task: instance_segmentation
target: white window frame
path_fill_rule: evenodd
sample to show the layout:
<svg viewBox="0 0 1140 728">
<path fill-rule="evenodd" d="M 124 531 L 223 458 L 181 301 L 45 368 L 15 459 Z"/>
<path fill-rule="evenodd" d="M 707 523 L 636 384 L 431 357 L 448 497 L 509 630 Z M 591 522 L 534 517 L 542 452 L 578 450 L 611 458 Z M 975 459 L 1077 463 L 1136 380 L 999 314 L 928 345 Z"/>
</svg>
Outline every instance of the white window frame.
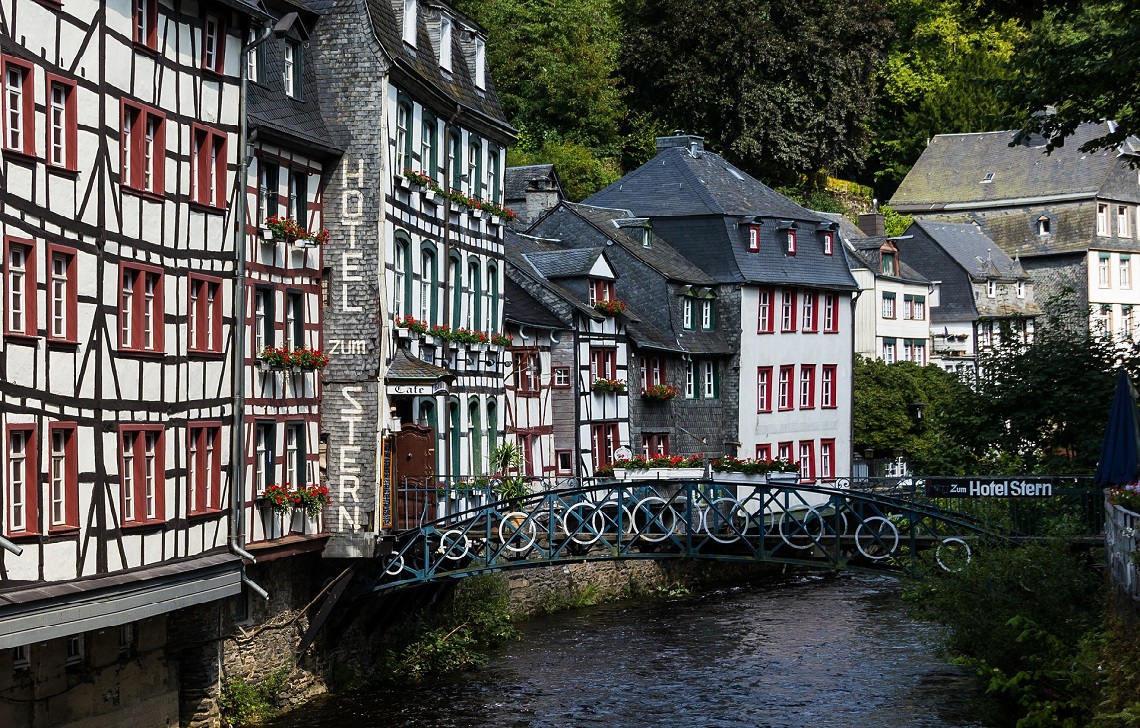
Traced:
<svg viewBox="0 0 1140 728">
<path fill-rule="evenodd" d="M 715 398 L 715 362 L 711 361 L 706 361 L 701 363 L 702 375 L 702 381 L 703 397 L 710 399 Z"/>
<path fill-rule="evenodd" d="M 8 496 L 9 530 L 13 532 L 24 532 L 29 530 L 27 507 L 28 506 L 27 459 L 29 439 L 29 431 L 21 430 L 13 430 L 8 433 L 7 442 L 8 470 Z"/>
<path fill-rule="evenodd" d="M 417 16 L 417 0 L 404 0 L 403 6 L 402 27 L 402 37 L 403 41 L 414 48 L 416 44 Z"/>
<path fill-rule="evenodd" d="M 440 67 L 448 71 L 452 71 L 452 23 L 450 18 L 445 15 L 441 15 L 439 29 L 440 40 L 439 63 Z"/>
</svg>

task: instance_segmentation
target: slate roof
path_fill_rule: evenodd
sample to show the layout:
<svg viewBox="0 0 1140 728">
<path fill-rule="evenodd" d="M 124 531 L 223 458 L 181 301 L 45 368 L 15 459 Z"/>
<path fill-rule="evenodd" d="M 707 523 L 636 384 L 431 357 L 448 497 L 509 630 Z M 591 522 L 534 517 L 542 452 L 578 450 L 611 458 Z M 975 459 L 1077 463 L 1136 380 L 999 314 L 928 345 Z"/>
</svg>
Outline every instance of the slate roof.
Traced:
<svg viewBox="0 0 1140 728">
<path fill-rule="evenodd" d="M 425 84 L 446 97 L 450 103 L 435 109 L 436 113 L 453 112 L 456 103 L 468 110 L 462 122 L 505 144 L 516 137 L 502 112 L 488 66 L 484 89 L 477 89 L 474 80 L 473 44 L 465 41 L 464 28 L 471 28 L 486 38 L 486 31 L 473 19 L 450 5 L 434 3 L 454 19 L 452 35 L 452 72 L 446 72 L 440 67 L 433 42 L 426 5 L 421 4 L 421 12 L 417 13 L 416 47 L 412 49 L 404 43 L 397 11 L 392 0 L 363 0 L 375 36 L 392 64 L 391 72 L 396 79 L 409 85 Z M 430 97 L 423 93 L 417 97 L 426 104 L 431 105 Z"/>
<path fill-rule="evenodd" d="M 547 252 L 533 252 L 525 254 L 525 258 L 545 277 L 551 279 L 564 278 L 587 277 L 604 250 L 598 247 L 583 249 L 569 249 Z"/>
<path fill-rule="evenodd" d="M 566 327 L 561 319 L 548 309 L 549 308 L 525 290 L 509 276 L 505 278 L 504 295 L 504 317 L 510 322 L 539 328 L 560 329 Z"/>
<path fill-rule="evenodd" d="M 925 232 L 975 280 L 983 281 L 991 277 L 1007 279 L 1029 279 L 1019 262 L 1012 259 L 977 226 L 969 224 L 918 221 L 913 224 Z"/>
<path fill-rule="evenodd" d="M 588 305 L 585 274 L 569 277 L 560 282 L 547 278 L 529 258 L 538 255 L 540 260 L 556 263 L 558 256 L 565 252 L 556 243 L 528 235 L 523 235 L 507 227 L 504 231 L 504 252 L 508 265 L 508 274 L 514 276 L 521 287 L 557 317 L 568 327 L 573 324 L 573 313 L 577 313 L 599 321 L 604 319 L 603 315 Z M 577 295 L 563 284 L 580 283 L 584 295 Z M 599 247 L 597 254 L 602 254 Z"/>
<path fill-rule="evenodd" d="M 588 205 L 630 210 L 641 216 L 753 215 L 762 213 L 770 216 L 797 219 L 819 219 L 816 215 L 753 178 L 712 152 L 700 150 L 694 157 L 688 148 L 671 147 L 662 150 L 651 160 L 585 200 Z"/>
<path fill-rule="evenodd" d="M 386 381 L 392 381 L 396 380 L 405 381 L 411 380 L 422 381 L 431 381 L 450 380 L 455 377 L 450 370 L 435 365 L 414 357 L 403 347 L 398 347 L 386 374 Z"/>
<path fill-rule="evenodd" d="M 1093 196 L 1104 187 L 1120 163 L 1118 151 L 1108 150 L 1087 154 L 1079 151 L 1079 147 L 1090 139 L 1108 132 L 1110 122 L 1080 124 L 1064 146 L 1046 156 L 1043 139 L 1010 147 L 1016 131 L 936 135 L 930 142 L 895 193 L 889 204 L 904 211 L 939 210 L 948 205 L 964 205 L 1060 196 L 1072 198 Z M 1131 138 L 1123 151 L 1135 152 L 1140 142 Z M 987 174 L 992 174 L 991 182 L 983 182 Z"/>
<path fill-rule="evenodd" d="M 326 127 L 319 102 L 315 62 L 302 63 L 302 99 L 294 99 L 285 93 L 283 73 L 284 55 L 284 42 L 272 37 L 260 46 L 262 66 L 259 70 L 261 81 L 248 83 L 247 109 L 251 133 L 257 134 L 257 140 L 281 142 L 305 147 L 310 151 L 316 151 L 318 156 L 333 156 L 341 153 Z M 319 21 L 318 15 L 306 6 L 295 0 L 280 3 L 288 13 L 293 7 L 299 10 L 300 20 L 308 32 L 313 32 Z"/>
<path fill-rule="evenodd" d="M 504 198 L 506 203 L 525 201 L 527 188 L 531 180 L 542 179 L 550 179 L 561 191 L 561 185 L 554 168 L 554 164 L 539 164 L 511 167 L 507 167 L 504 176 Z"/>
</svg>

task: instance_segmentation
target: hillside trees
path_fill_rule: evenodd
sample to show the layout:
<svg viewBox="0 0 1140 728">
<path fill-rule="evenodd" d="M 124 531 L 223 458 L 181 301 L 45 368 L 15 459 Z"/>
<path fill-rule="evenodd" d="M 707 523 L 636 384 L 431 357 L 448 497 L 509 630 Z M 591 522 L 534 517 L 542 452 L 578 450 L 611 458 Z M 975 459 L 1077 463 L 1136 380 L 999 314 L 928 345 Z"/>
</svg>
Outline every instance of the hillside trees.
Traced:
<svg viewBox="0 0 1140 728">
<path fill-rule="evenodd" d="M 836 0 L 728 0 L 711 4 L 691 0 L 630 0 L 625 9 L 627 37 L 621 65 L 630 84 L 630 108 L 657 116 L 669 126 L 705 136 L 713 148 L 751 174 L 771 183 L 792 182 L 823 169 L 844 173 L 859 169 L 868 150 L 875 94 L 875 75 L 884 57 L 892 29 L 880 2 L 841 3 Z"/>
</svg>

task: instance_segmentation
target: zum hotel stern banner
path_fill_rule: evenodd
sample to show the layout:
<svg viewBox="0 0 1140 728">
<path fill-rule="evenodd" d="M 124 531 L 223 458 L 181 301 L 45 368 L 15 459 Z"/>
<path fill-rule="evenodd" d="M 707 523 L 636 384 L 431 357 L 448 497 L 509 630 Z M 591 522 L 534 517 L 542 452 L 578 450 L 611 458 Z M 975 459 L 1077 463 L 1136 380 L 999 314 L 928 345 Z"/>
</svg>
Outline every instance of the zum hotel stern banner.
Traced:
<svg viewBox="0 0 1140 728">
<path fill-rule="evenodd" d="M 1053 493 L 1053 484 L 1047 480 L 1028 478 L 991 478 L 973 476 L 971 477 L 937 477 L 927 478 L 925 482 L 925 492 L 927 497 L 944 498 L 987 497 L 1009 497 L 1030 498 L 1051 497 Z"/>
</svg>

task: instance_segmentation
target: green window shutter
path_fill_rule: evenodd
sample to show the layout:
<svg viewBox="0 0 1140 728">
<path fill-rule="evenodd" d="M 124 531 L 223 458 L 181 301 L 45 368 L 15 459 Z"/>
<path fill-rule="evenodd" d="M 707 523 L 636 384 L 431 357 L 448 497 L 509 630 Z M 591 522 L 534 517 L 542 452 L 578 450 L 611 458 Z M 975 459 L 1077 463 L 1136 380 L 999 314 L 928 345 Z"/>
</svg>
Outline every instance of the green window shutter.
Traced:
<svg viewBox="0 0 1140 728">
<path fill-rule="evenodd" d="M 719 362 L 714 362 L 712 371 L 713 375 L 713 398 L 720 399 L 720 371 Z"/>
</svg>

